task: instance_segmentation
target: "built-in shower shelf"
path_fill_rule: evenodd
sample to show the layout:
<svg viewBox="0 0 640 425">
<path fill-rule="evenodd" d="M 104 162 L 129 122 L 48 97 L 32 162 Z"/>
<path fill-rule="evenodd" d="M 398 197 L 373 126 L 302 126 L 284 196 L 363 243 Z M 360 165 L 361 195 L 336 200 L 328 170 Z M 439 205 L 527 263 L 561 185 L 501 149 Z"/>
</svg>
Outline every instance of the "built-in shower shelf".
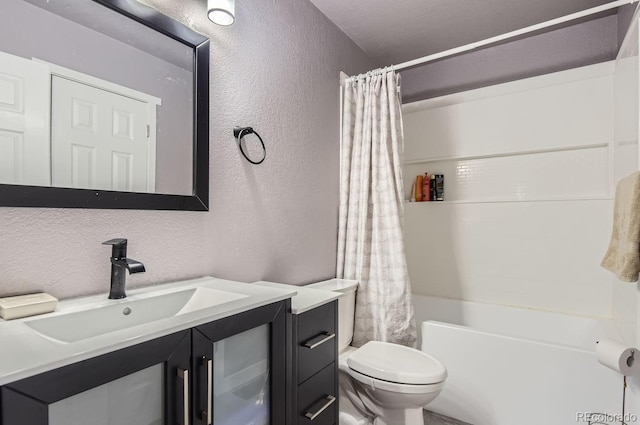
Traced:
<svg viewBox="0 0 640 425">
<path fill-rule="evenodd" d="M 609 201 L 613 200 L 613 196 L 605 195 L 603 196 L 581 196 L 571 197 L 555 198 L 551 197 L 541 198 L 517 199 L 497 199 L 475 200 L 463 200 L 443 201 L 413 202 L 405 201 L 405 205 L 432 205 L 471 204 L 478 204 L 511 203 L 534 202 L 556 202 L 579 201 Z"/>
</svg>

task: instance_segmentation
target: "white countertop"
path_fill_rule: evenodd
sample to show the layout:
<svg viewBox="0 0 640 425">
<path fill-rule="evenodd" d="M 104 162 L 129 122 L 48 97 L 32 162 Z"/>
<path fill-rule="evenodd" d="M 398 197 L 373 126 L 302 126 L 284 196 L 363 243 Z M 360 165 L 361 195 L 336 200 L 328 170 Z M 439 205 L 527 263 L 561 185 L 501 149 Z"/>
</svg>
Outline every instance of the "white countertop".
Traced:
<svg viewBox="0 0 640 425">
<path fill-rule="evenodd" d="M 320 289 L 310 288 L 306 286 L 297 286 L 265 281 L 259 281 L 254 283 L 254 284 L 283 290 L 290 289 L 297 291 L 296 295 L 291 298 L 291 310 L 292 314 L 300 314 L 335 300 L 339 298 L 342 294 L 338 292 Z"/>
<path fill-rule="evenodd" d="M 297 287 L 284 285 L 277 287 L 256 285 L 208 277 L 130 290 L 127 298 L 120 300 L 108 300 L 106 294 L 60 301 L 56 312 L 22 319 L 8 321 L 0 320 L 0 386 L 61 367 L 161 337 L 289 298 L 297 294 Z M 28 321 L 100 307 L 120 304 L 125 308 L 128 302 L 143 298 L 195 287 L 202 287 L 243 294 L 247 297 L 226 303 L 112 332 L 70 343 L 66 343 L 47 338 L 26 325 Z"/>
</svg>

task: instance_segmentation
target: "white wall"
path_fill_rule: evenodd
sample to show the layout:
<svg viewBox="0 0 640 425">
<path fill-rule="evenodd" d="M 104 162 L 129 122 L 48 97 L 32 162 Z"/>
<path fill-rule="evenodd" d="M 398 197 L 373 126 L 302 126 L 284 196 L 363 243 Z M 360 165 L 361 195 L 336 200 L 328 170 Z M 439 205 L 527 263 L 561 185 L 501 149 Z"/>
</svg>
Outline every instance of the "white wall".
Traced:
<svg viewBox="0 0 640 425">
<path fill-rule="evenodd" d="M 616 64 L 614 79 L 614 101 L 615 116 L 614 135 L 616 155 L 616 182 L 621 178 L 638 169 L 638 152 L 639 116 L 638 101 L 639 92 L 638 53 L 638 27 L 636 18 L 632 24 L 621 48 Z M 636 285 L 618 281 L 615 277 L 612 277 L 613 287 L 613 318 L 627 343 L 634 344 L 636 340 Z"/>
<path fill-rule="evenodd" d="M 599 266 L 610 236 L 613 203 L 612 198 L 616 174 L 614 135 L 614 62 L 607 62 L 405 105 L 405 183 L 407 200 L 414 177 L 424 172 L 445 174 L 445 203 L 406 203 L 405 222 L 407 256 L 414 293 L 518 306 L 600 317 L 611 317 L 613 300 L 612 282 L 609 273 Z"/>
<path fill-rule="evenodd" d="M 638 101 L 640 97 L 638 61 L 638 49 L 639 39 L 638 22 L 639 18 L 637 12 L 632 21 L 617 58 L 614 79 L 615 101 L 614 105 L 615 115 L 614 137 L 616 149 L 617 173 L 616 178 L 620 178 L 629 173 L 638 169 L 638 136 L 640 132 L 640 125 Z M 640 340 L 640 326 L 638 314 L 638 306 L 640 302 L 640 294 L 638 290 L 638 285 L 619 281 L 612 276 L 613 288 L 613 318 L 624 339 L 625 343 L 636 346 Z M 628 411 L 636 414 L 640 413 L 640 377 L 630 377 L 628 382 L 627 401 Z"/>
</svg>

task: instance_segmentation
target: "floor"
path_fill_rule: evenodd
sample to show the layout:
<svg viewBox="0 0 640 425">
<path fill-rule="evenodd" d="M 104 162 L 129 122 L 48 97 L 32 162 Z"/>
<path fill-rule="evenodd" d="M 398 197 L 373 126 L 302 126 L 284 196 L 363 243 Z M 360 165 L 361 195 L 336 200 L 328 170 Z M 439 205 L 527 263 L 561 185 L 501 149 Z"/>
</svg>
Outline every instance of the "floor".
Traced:
<svg viewBox="0 0 640 425">
<path fill-rule="evenodd" d="M 425 411 L 424 414 L 425 425 L 472 425 L 467 423 L 435 413 L 427 411 Z"/>
</svg>

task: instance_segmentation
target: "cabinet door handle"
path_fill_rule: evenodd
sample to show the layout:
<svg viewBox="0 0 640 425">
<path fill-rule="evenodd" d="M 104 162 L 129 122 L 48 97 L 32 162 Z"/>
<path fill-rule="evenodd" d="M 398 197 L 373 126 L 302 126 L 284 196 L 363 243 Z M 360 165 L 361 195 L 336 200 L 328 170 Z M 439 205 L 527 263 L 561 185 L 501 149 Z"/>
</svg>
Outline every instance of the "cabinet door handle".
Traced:
<svg viewBox="0 0 640 425">
<path fill-rule="evenodd" d="M 309 419 L 309 420 L 313 420 L 317 417 L 334 403 L 336 399 L 334 396 L 328 395 L 327 396 L 319 400 L 313 405 L 310 408 L 305 414 L 305 417 Z M 313 409 L 316 411 L 312 413 Z"/>
<path fill-rule="evenodd" d="M 302 345 L 305 347 L 311 349 L 313 349 L 329 341 L 334 338 L 335 338 L 336 334 L 334 333 L 327 333 L 325 332 L 307 341 Z"/>
<path fill-rule="evenodd" d="M 179 378 L 183 380 L 183 421 L 182 425 L 189 425 L 189 369 L 178 369 L 177 373 Z"/>
<path fill-rule="evenodd" d="M 206 366 L 207 370 L 207 410 L 202 412 L 202 419 L 206 421 L 206 425 L 212 425 L 213 418 L 212 417 L 212 395 L 213 377 L 213 373 L 212 366 L 213 360 L 202 356 L 201 361 L 202 366 Z"/>
</svg>

